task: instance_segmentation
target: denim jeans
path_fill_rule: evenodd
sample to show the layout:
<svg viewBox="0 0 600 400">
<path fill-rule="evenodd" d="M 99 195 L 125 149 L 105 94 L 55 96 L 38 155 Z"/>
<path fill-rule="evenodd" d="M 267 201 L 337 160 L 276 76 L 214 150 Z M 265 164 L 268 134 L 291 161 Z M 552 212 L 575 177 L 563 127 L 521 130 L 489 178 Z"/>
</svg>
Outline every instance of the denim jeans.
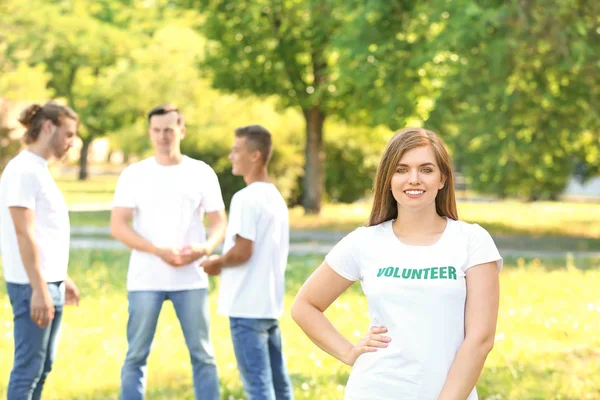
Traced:
<svg viewBox="0 0 600 400">
<path fill-rule="evenodd" d="M 230 329 L 239 371 L 244 388 L 249 400 L 293 400 L 293 390 L 286 366 L 282 351 L 281 335 L 277 319 L 258 319 L 230 317 Z"/>
<path fill-rule="evenodd" d="M 182 329 L 183 333 L 190 355 L 193 372 L 193 380 L 196 399 L 209 400 L 218 400 L 220 395 L 217 371 L 213 350 L 209 337 L 209 320 L 208 293 L 207 289 L 197 289 L 180 291 L 132 291 L 128 292 L 129 308 L 129 317 L 127 327 L 128 348 L 126 358 L 121 373 L 121 400 L 140 400 L 144 398 L 146 382 L 147 361 L 162 305 L 165 300 L 171 300 Z"/>
<path fill-rule="evenodd" d="M 55 358 L 65 299 L 65 291 L 63 282 L 48 283 L 48 287 L 54 303 L 55 309 L 54 318 L 46 328 L 42 329 L 31 319 L 30 310 L 32 287 L 28 284 L 17 284 L 6 282 L 7 291 L 13 311 L 14 331 L 14 361 L 8 385 L 7 400 L 41 400 L 42 389 L 47 377 L 51 370 Z"/>
</svg>

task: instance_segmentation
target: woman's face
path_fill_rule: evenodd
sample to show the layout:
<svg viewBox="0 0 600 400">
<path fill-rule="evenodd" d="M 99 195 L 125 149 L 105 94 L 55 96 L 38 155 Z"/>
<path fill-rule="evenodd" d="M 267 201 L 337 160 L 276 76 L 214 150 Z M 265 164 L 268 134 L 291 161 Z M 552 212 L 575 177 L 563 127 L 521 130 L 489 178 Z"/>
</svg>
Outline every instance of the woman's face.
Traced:
<svg viewBox="0 0 600 400">
<path fill-rule="evenodd" d="M 405 153 L 400 160 L 391 181 L 391 190 L 399 208 L 415 211 L 431 207 L 435 210 L 435 199 L 439 190 L 443 188 L 445 180 L 436 161 L 435 155 L 431 146 L 422 146 L 410 150 Z"/>
</svg>

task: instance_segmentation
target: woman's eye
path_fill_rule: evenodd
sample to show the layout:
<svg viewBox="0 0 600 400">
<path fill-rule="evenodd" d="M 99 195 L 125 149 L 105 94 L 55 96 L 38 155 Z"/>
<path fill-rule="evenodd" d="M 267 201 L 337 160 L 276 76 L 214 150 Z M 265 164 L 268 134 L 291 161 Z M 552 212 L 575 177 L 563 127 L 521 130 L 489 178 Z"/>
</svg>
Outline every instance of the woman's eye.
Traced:
<svg viewBox="0 0 600 400">
<path fill-rule="evenodd" d="M 433 171 L 429 168 L 425 168 L 421 170 L 423 171 L 422 172 L 426 173 L 430 173 Z"/>
</svg>

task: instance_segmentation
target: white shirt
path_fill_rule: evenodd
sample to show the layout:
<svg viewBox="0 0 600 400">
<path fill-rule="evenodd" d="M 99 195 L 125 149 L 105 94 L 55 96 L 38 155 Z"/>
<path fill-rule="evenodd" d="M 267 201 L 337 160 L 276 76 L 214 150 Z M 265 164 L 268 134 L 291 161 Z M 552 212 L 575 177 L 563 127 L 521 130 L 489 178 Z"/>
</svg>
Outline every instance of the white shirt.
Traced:
<svg viewBox="0 0 600 400">
<path fill-rule="evenodd" d="M 230 317 L 251 318 L 278 318 L 282 315 L 285 290 L 285 281 L 284 277 L 289 249 L 289 220 L 288 211 L 285 201 L 275 186 L 265 182 L 254 182 L 236 193 L 232 198 L 224 247 L 224 254 L 235 245 L 236 234 L 253 242 L 253 254 L 245 264 L 232 267 L 223 268 L 221 272 L 218 308 L 219 313 Z"/>
<path fill-rule="evenodd" d="M 172 166 L 164 166 L 157 163 L 154 156 L 128 166 L 120 175 L 115 192 L 112 207 L 133 208 L 133 228 L 136 232 L 156 246 L 166 246 L 180 248 L 189 244 L 200 244 L 206 242 L 206 233 L 203 223 L 204 213 L 222 210 L 224 206 L 218 179 L 213 169 L 205 163 L 183 155 L 180 164 Z M 163 291 L 188 290 L 208 287 L 208 279 L 203 269 L 199 267 L 199 260 L 186 266 L 175 268 L 153 254 L 132 250 L 128 269 L 127 286 L 128 291 L 152 290 Z"/>
<path fill-rule="evenodd" d="M 388 335 L 392 339 L 388 347 L 375 352 L 362 354 L 354 364 L 346 389 L 345 398 L 355 400 L 434 400 L 438 398 L 457 352 L 464 339 L 464 325 L 466 294 L 466 271 L 470 268 L 483 263 L 495 261 L 500 269 L 502 265 L 502 259 L 489 233 L 478 225 L 448 219 L 446 229 L 438 241 L 430 246 L 414 246 L 402 244 L 394 234 L 391 220 L 372 227 L 362 227 L 352 232 L 339 242 L 326 257 L 327 263 L 341 276 L 350 280 L 359 280 L 368 301 L 371 325 L 382 325 L 388 328 Z M 474 388 L 467 400 L 477 400 L 477 394 Z"/>
<path fill-rule="evenodd" d="M 20 254 L 15 227 L 8 207 L 22 207 L 33 210 L 35 214 L 35 235 L 41 272 L 42 276 L 46 282 L 64 281 L 67 277 L 67 271 L 69 258 L 70 228 L 68 209 L 63 196 L 51 175 L 46 160 L 32 152 L 24 150 L 11 160 L 5 168 L 0 178 L 0 248 L 2 255 L 4 275 L 6 282 L 21 284 L 28 284 L 29 280 Z"/>
</svg>

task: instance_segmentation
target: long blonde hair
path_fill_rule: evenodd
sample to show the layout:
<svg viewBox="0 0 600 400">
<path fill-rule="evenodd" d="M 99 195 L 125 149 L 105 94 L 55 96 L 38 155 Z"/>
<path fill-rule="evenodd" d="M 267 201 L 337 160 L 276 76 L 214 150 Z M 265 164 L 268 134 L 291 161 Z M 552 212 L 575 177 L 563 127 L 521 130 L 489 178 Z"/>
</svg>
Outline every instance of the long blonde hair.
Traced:
<svg viewBox="0 0 600 400">
<path fill-rule="evenodd" d="M 434 152 L 437 164 L 445 181 L 444 187 L 438 191 L 435 201 L 437 214 L 454 220 L 458 219 L 455 194 L 453 171 L 450 157 L 442 140 L 432 131 L 420 128 L 406 128 L 397 132 L 389 141 L 384 151 L 377 170 L 373 191 L 374 195 L 373 203 L 367 226 L 372 226 L 396 218 L 398 212 L 397 203 L 391 191 L 391 181 L 400 160 L 406 152 L 418 147 L 430 146 Z"/>
</svg>

